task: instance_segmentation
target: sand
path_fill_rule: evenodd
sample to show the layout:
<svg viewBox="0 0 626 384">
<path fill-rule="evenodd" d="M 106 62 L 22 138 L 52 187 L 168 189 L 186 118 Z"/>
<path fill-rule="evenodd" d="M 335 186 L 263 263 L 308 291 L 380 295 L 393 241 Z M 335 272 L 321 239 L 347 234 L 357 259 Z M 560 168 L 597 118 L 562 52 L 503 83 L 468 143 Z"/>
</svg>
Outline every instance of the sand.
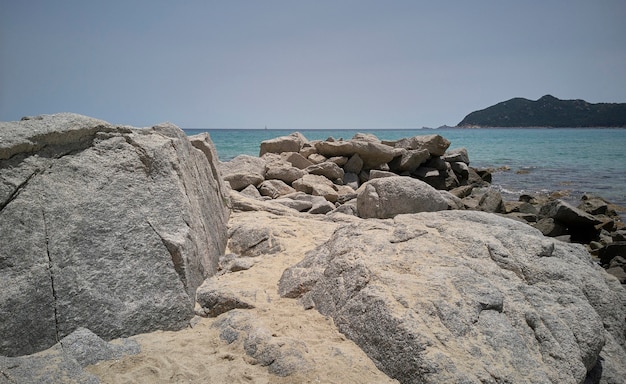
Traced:
<svg viewBox="0 0 626 384">
<path fill-rule="evenodd" d="M 141 345 L 142 353 L 113 361 L 105 361 L 89 367 L 88 371 L 100 377 L 103 383 L 397 383 L 378 370 L 374 364 L 361 349 L 337 331 L 332 320 L 313 310 L 304 310 L 297 300 L 281 298 L 277 292 L 278 282 L 284 270 L 302 259 L 305 253 L 327 240 L 339 224 L 332 222 L 302 217 L 278 216 L 263 212 L 232 213 L 229 225 L 252 221 L 271 227 L 284 248 L 280 253 L 255 257 L 256 263 L 251 269 L 215 277 L 224 286 L 239 293 L 256 307 L 249 310 L 262 325 L 277 337 L 293 338 L 306 344 L 306 359 L 312 362 L 308 370 L 284 377 L 274 375 L 246 354 L 239 342 L 228 344 L 219 338 L 219 330 L 212 326 L 218 318 L 201 318 L 193 327 L 175 332 L 155 332 L 131 337 Z"/>
</svg>

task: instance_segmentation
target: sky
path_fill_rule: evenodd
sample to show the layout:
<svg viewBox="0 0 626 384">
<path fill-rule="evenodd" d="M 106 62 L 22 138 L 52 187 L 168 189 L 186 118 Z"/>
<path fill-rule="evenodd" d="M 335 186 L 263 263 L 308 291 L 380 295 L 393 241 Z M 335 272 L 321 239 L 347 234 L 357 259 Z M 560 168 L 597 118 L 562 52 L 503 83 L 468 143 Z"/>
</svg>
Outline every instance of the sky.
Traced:
<svg viewBox="0 0 626 384">
<path fill-rule="evenodd" d="M 626 102 L 626 0 L 476 0 L 472 1 L 368 0 L 179 0 L 112 0 L 104 1 L 64 0 L 0 0 L 0 121 L 13 121 L 25 116 L 72 111 L 118 124 L 145 127 L 168 121 L 185 128 L 364 129 L 435 127 L 457 124 L 469 113 L 518 96 L 535 100 L 548 93 L 561 99 L 583 99 L 590 102 Z"/>
</svg>

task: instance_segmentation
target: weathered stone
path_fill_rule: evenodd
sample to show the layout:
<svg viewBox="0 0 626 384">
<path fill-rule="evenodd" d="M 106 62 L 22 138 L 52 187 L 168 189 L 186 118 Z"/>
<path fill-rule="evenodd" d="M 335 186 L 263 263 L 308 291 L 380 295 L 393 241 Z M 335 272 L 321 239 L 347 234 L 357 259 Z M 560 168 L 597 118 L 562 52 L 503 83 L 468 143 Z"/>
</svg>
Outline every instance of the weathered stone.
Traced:
<svg viewBox="0 0 626 384">
<path fill-rule="evenodd" d="M 228 230 L 228 235 L 229 239 L 228 244 L 230 251 L 242 256 L 247 256 L 252 257 L 259 256 L 263 254 L 272 254 L 282 251 L 282 246 L 278 238 L 272 233 L 271 229 L 256 223 L 245 223 L 233 227 Z"/>
<path fill-rule="evenodd" d="M 325 177 L 324 176 L 308 174 L 293 182 L 292 186 L 297 190 L 311 195 L 324 197 L 327 200 L 333 203 L 337 201 L 338 194 L 332 182 Z"/>
<path fill-rule="evenodd" d="M 469 175 L 469 167 L 463 162 L 450 162 L 451 169 L 457 174 L 460 176 L 464 179 L 468 179 Z"/>
<path fill-rule="evenodd" d="M 287 165 L 282 165 L 278 166 L 272 166 L 267 168 L 265 175 L 265 179 L 274 179 L 283 181 L 288 184 L 289 184 L 305 175 L 307 172 L 303 170 L 293 166 Z"/>
<path fill-rule="evenodd" d="M 307 141 L 305 137 L 301 133 L 296 132 L 286 136 L 284 136 L 268 140 L 262 141 L 260 145 L 260 152 L 259 156 L 262 156 L 266 153 L 274 153 L 279 154 L 285 152 L 299 152 L 303 146 Z"/>
<path fill-rule="evenodd" d="M 347 163 L 348 159 L 348 157 L 342 156 L 336 156 L 338 157 L 333 157 L 327 160 L 334 163 L 341 167 L 342 167 Z"/>
<path fill-rule="evenodd" d="M 420 150 L 408 150 L 404 151 L 401 155 L 392 160 L 389 164 L 390 168 L 395 172 L 399 173 L 407 171 L 413 171 L 428 160 L 431 154 L 425 149 Z"/>
<path fill-rule="evenodd" d="M 216 165 L 211 165 L 205 152 L 193 146 L 181 129 L 171 125 L 162 125 L 147 129 L 120 127 L 75 114 L 58 114 L 27 121 L 1 124 L 3 153 L 12 153 L 11 157 L 0 161 L 0 190 L 11 190 L 11 194 L 0 197 L 0 282 L 3 288 L 0 294 L 0 353 L 11 356 L 28 354 L 45 349 L 80 327 L 87 327 L 105 339 L 164 329 L 174 330 L 186 327 L 192 317 L 196 289 L 204 279 L 217 271 L 218 259 L 226 245 L 225 228 L 229 213 L 215 177 Z M 7 133 L 19 128 L 17 139 Z M 6 145 L 14 141 L 19 148 Z"/>
<path fill-rule="evenodd" d="M 458 148 L 452 149 L 447 151 L 442 157 L 443 160 L 450 163 L 459 162 L 469 165 L 470 163 L 469 156 L 466 148 Z"/>
<path fill-rule="evenodd" d="M 391 145 L 397 148 L 402 148 L 414 150 L 425 149 L 433 156 L 443 156 L 450 145 L 450 141 L 439 135 L 426 135 L 424 136 L 416 136 L 409 138 L 405 138 L 395 141 L 383 141 L 383 144 Z"/>
<path fill-rule="evenodd" d="M 296 210 L 300 212 L 307 211 L 311 209 L 313 205 L 313 203 L 309 201 L 301 200 L 296 200 L 289 198 L 279 198 L 281 199 L 276 199 L 275 202 L 291 208 Z"/>
<path fill-rule="evenodd" d="M 201 309 L 195 312 L 199 315 L 205 317 L 216 317 L 222 314 L 235 309 L 250 309 L 255 308 L 253 304 L 248 303 L 245 298 L 239 296 L 234 292 L 211 278 L 207 280 L 197 289 L 196 300 Z"/>
<path fill-rule="evenodd" d="M 250 185 L 258 186 L 265 178 L 265 174 L 266 164 L 264 160 L 260 158 L 247 155 L 240 155 L 227 162 L 219 163 L 219 168 L 224 180 L 228 182 L 233 189 L 239 191 Z"/>
<path fill-rule="evenodd" d="M 278 376 L 283 377 L 298 373 L 303 373 L 310 369 L 312 363 L 306 358 L 307 354 L 306 346 L 303 342 L 289 338 L 277 336 L 270 331 L 268 327 L 252 314 L 240 309 L 236 309 L 221 317 L 213 325 L 220 330 L 220 338 L 230 344 L 240 344 L 248 356 L 256 360 L 255 363 L 268 367 L 269 372 Z"/>
<path fill-rule="evenodd" d="M 359 187 L 359 177 L 357 174 L 349 172 L 345 172 L 347 173 L 344 173 L 343 182 L 344 185 L 349 186 L 356 191 Z"/>
<path fill-rule="evenodd" d="M 253 185 L 248 185 L 247 187 L 240 191 L 240 193 L 246 196 L 257 199 L 257 198 L 261 198 L 261 195 L 258 189 Z"/>
<path fill-rule="evenodd" d="M 398 175 L 392 172 L 379 170 L 370 170 L 369 175 L 369 180 L 380 178 L 389 177 L 394 177 L 398 176 Z"/>
<path fill-rule="evenodd" d="M 568 203 L 561 200 L 553 200 L 542 206 L 539 213 L 545 217 L 551 217 L 569 227 L 572 226 L 593 226 L 601 223 L 600 221 L 591 215 L 579 209 L 572 206 Z"/>
<path fill-rule="evenodd" d="M 288 162 L 293 166 L 299 169 L 304 169 L 314 164 L 301 154 L 296 152 L 289 152 L 287 153 L 283 153 L 281 156 L 284 160 Z"/>
<path fill-rule="evenodd" d="M 317 153 L 314 153 L 309 156 L 308 155 L 308 160 L 309 160 L 314 164 L 318 164 L 327 161 L 327 159 L 326 157 L 322 155 Z"/>
<path fill-rule="evenodd" d="M 577 208 L 589 214 L 593 215 L 597 215 L 606 214 L 608 210 L 608 204 L 604 200 L 597 198 L 589 198 L 583 201 Z"/>
<path fill-rule="evenodd" d="M 305 171 L 311 174 L 316 175 L 320 175 L 324 176 L 330 180 L 342 179 L 344 175 L 344 170 L 339 167 L 336 163 L 330 161 L 326 161 L 318 164 L 312 165 L 306 168 Z"/>
<path fill-rule="evenodd" d="M 484 191 L 479 201 L 478 208 L 479 209 L 486 212 L 499 213 L 504 213 L 504 203 L 500 192 L 493 188 L 489 188 Z"/>
<path fill-rule="evenodd" d="M 258 189 L 261 195 L 270 197 L 273 199 L 295 192 L 295 189 L 291 187 L 281 180 L 274 180 L 267 180 L 263 182 L 259 185 Z"/>
<path fill-rule="evenodd" d="M 308 144 L 305 144 L 299 152 L 303 157 L 308 159 L 309 157 L 310 156 L 317 153 L 313 142 L 309 142 Z"/>
<path fill-rule="evenodd" d="M 372 134 L 360 133 L 356 133 L 352 138 L 352 140 L 357 140 L 375 143 L 381 143 L 381 141 L 379 138 Z"/>
<path fill-rule="evenodd" d="M 353 173 L 358 174 L 363 168 L 363 162 L 359 155 L 357 154 L 353 154 L 349 159 L 343 168 L 346 173 Z"/>
<path fill-rule="evenodd" d="M 542 218 L 532 226 L 541 231 L 544 236 L 555 237 L 567 234 L 567 228 L 557 222 L 552 218 Z"/>
<path fill-rule="evenodd" d="M 302 261 L 285 271 L 279 283 L 279 293 L 285 297 L 297 297 L 323 314 L 332 317 L 339 330 L 356 343 L 391 377 L 403 383 L 471 383 L 476 382 L 545 383 L 583 383 L 587 377 L 608 375 L 607 383 L 625 376 L 626 351 L 624 344 L 626 291 L 593 262 L 583 247 L 546 238 L 530 226 L 483 212 L 447 211 L 396 216 L 394 220 L 366 220 L 339 228 L 328 242 L 308 253 Z"/>
<path fill-rule="evenodd" d="M 126 339 L 118 339 L 113 343 L 108 343 L 86 328 L 78 328 L 49 349 L 31 355 L 19 357 L 8 357 L 0 356 L 0 375 L 2 383 L 100 383 L 100 379 L 83 369 L 89 365 L 95 364 L 101 361 L 119 359 L 126 355 L 134 355 L 140 353 L 140 346 L 136 342 Z"/>
<path fill-rule="evenodd" d="M 448 204 L 438 191 L 434 189 L 422 181 L 408 177 L 398 176 L 375 179 L 369 181 L 361 186 L 357 192 L 357 204 L 359 216 L 363 218 L 390 218 L 399 214 L 443 210 L 448 209 Z"/>
</svg>

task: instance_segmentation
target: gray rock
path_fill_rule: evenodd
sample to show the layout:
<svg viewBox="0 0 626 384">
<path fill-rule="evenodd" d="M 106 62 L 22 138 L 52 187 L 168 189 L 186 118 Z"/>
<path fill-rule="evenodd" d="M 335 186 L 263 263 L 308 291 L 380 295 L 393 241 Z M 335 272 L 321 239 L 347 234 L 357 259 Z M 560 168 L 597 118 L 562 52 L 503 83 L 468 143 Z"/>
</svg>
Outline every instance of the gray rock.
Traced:
<svg viewBox="0 0 626 384">
<path fill-rule="evenodd" d="M 296 210 L 300 212 L 307 211 L 311 209 L 313 205 L 314 204 L 310 201 L 300 200 L 296 200 L 289 198 L 280 198 L 275 200 L 276 203 L 279 203 L 285 206 Z"/>
<path fill-rule="evenodd" d="M 339 156 L 337 157 L 333 157 L 327 160 L 336 164 L 340 167 L 342 167 L 347 163 L 348 159 L 347 157 L 343 156 Z"/>
<path fill-rule="evenodd" d="M 280 252 L 283 248 L 280 242 L 270 229 L 264 226 L 252 222 L 236 225 L 228 230 L 228 248 L 233 252 L 240 255 L 252 257 L 264 254 L 271 254 Z"/>
<path fill-rule="evenodd" d="M 469 165 L 470 163 L 469 156 L 466 148 L 458 148 L 452 149 L 447 151 L 442 157 L 443 160 L 450 163 L 459 162 Z"/>
<path fill-rule="evenodd" d="M 428 211 L 444 210 L 448 208 L 448 203 L 441 195 L 438 191 L 421 181 L 410 177 L 395 176 L 370 180 L 361 186 L 357 192 L 357 204 L 359 216 L 363 218 L 390 218 L 402 213 L 414 213 Z"/>
<path fill-rule="evenodd" d="M 568 227 L 593 226 L 601 223 L 601 221 L 589 214 L 561 200 L 552 200 L 541 207 L 539 214 L 542 216 L 552 218 L 562 223 Z"/>
<path fill-rule="evenodd" d="M 350 187 L 355 190 L 359 189 L 359 177 L 356 173 L 346 172 L 344 175 L 343 180 L 343 184 Z"/>
<path fill-rule="evenodd" d="M 309 160 L 314 164 L 318 164 L 327 161 L 327 159 L 326 157 L 322 155 L 317 153 L 314 153 L 309 156 L 308 155 L 308 160 Z"/>
<path fill-rule="evenodd" d="M 349 158 L 347 162 L 343 167 L 344 171 L 347 173 L 351 173 L 358 174 L 363 168 L 363 161 L 358 154 L 354 154 Z"/>
<path fill-rule="evenodd" d="M 383 141 L 383 144 L 391 145 L 397 148 L 402 148 L 414 150 L 426 149 L 433 156 L 443 156 L 450 145 L 450 141 L 439 135 L 425 135 L 423 136 L 416 136 L 408 138 L 404 138 L 396 141 Z"/>
<path fill-rule="evenodd" d="M 540 231 L 541 231 L 544 236 L 555 237 L 561 236 L 567 234 L 567 228 L 557 222 L 552 218 L 542 218 L 536 222 L 533 226 Z"/>
<path fill-rule="evenodd" d="M 261 194 L 257 188 L 253 185 L 249 185 L 239 192 L 241 193 L 241 194 L 248 197 L 256 199 L 262 198 Z"/>
<path fill-rule="evenodd" d="M 318 153 L 327 157 L 342 156 L 350 157 L 355 154 L 359 155 L 363 162 L 363 167 L 367 169 L 372 169 L 389 162 L 395 157 L 400 155 L 403 152 L 397 148 L 395 148 L 375 142 L 356 140 L 350 141 L 336 141 L 334 142 L 324 141 L 317 143 L 316 148 Z"/>
<path fill-rule="evenodd" d="M 338 195 L 336 188 L 333 183 L 324 176 L 307 174 L 292 183 L 293 188 L 297 191 L 316 196 L 321 196 L 333 203 L 337 201 Z"/>
<path fill-rule="evenodd" d="M 305 171 L 311 174 L 324 176 L 330 180 L 342 179 L 344 175 L 344 170 L 335 163 L 330 161 L 326 161 L 321 163 L 312 165 L 306 168 Z"/>
<path fill-rule="evenodd" d="M 425 149 L 420 150 L 408 150 L 404 151 L 401 155 L 392 160 L 389 164 L 390 168 L 396 172 L 400 173 L 407 171 L 413 171 L 428 160 L 431 154 Z"/>
<path fill-rule="evenodd" d="M 504 213 L 504 203 L 500 192 L 493 188 L 487 188 L 483 193 L 479 201 L 478 205 L 478 209 L 486 212 L 499 213 Z"/>
<path fill-rule="evenodd" d="M 238 309 L 231 311 L 218 319 L 213 325 L 220 330 L 220 338 L 230 344 L 238 345 L 252 358 L 260 365 L 268 367 L 269 372 L 278 376 L 284 377 L 299 373 L 304 373 L 310 369 L 312 362 L 306 358 L 307 354 L 306 344 L 298 340 L 273 335 L 269 328 L 252 314 L 242 310 Z"/>
<path fill-rule="evenodd" d="M 100 382 L 98 378 L 83 369 L 87 366 L 105 360 L 119 359 L 124 356 L 140 353 L 140 347 L 136 342 L 126 339 L 119 339 L 114 343 L 107 343 L 88 329 L 79 328 L 47 350 L 32 355 L 17 357 L 8 357 L 0 356 L 0 383 L 77 383 L 86 384 L 91 383 L 96 384 Z"/>
<path fill-rule="evenodd" d="M 267 168 L 265 175 L 265 179 L 275 179 L 283 181 L 288 184 L 292 183 L 296 180 L 302 177 L 307 173 L 306 171 L 293 166 L 287 165 L 279 165 L 277 166 L 271 166 Z"/>
<path fill-rule="evenodd" d="M 304 169 L 314 164 L 301 154 L 296 152 L 288 152 L 281 154 L 282 158 L 293 166 L 299 169 Z"/>
<path fill-rule="evenodd" d="M 59 114 L 19 123 L 2 123 L 4 153 L 12 153 L 12 157 L 0 161 L 0 191 L 10 192 L 0 197 L 0 283 L 4 288 L 0 293 L 0 353 L 9 356 L 28 354 L 45 349 L 80 327 L 87 327 L 106 340 L 160 329 L 175 330 L 186 327 L 193 314 L 195 291 L 204 279 L 217 271 L 218 258 L 224 251 L 226 242 L 225 229 L 229 214 L 226 200 L 214 178 L 216 164 L 211 165 L 205 152 L 194 147 L 181 130 L 169 124 L 147 129 L 118 127 L 75 114 Z M 4 134 L 16 127 L 23 127 L 16 139 Z M 15 142 L 19 148 L 8 148 L 7 142 Z"/>
<path fill-rule="evenodd" d="M 451 169 L 457 174 L 460 176 L 464 179 L 468 179 L 469 175 L 469 167 L 463 162 L 450 162 Z"/>
<path fill-rule="evenodd" d="M 392 220 L 367 220 L 340 227 L 328 242 L 309 252 L 301 262 L 286 270 L 279 283 L 279 293 L 284 297 L 300 298 L 308 307 L 313 306 L 322 314 L 332 317 L 339 330 L 360 346 L 385 373 L 403 383 L 496 382 L 523 383 L 583 383 L 587 377 L 601 375 L 601 382 L 618 382 L 626 373 L 626 353 L 624 340 L 626 307 L 626 292 L 617 281 L 594 264 L 583 246 L 563 243 L 545 237 L 528 225 L 483 212 L 446 211 L 397 216 Z"/>
<path fill-rule="evenodd" d="M 392 172 L 379 170 L 370 170 L 369 175 L 369 180 L 380 178 L 389 177 L 397 177 L 398 175 Z"/>
<path fill-rule="evenodd" d="M 249 309 L 256 308 L 251 304 L 246 302 L 245 298 L 238 296 L 231 290 L 215 281 L 215 279 L 209 278 L 198 288 L 196 295 L 196 300 L 201 309 L 195 312 L 199 315 L 205 317 L 216 317 L 222 314 L 235 309 Z"/>
<path fill-rule="evenodd" d="M 317 197 L 317 198 L 313 200 L 313 203 L 311 208 L 308 212 L 308 213 L 315 214 L 325 214 L 335 209 L 335 205 L 329 202 L 328 200 Z"/>
<path fill-rule="evenodd" d="M 225 181 L 226 181 L 230 184 L 232 188 L 239 191 L 250 185 L 258 186 L 265 178 L 266 164 L 264 159 L 247 155 L 240 155 L 227 162 L 223 162 L 219 164 L 220 171 Z"/>
<path fill-rule="evenodd" d="M 260 152 L 259 156 L 262 156 L 267 153 L 273 153 L 280 154 L 284 152 L 299 152 L 307 140 L 303 135 L 297 132 L 295 132 L 287 136 L 284 136 L 268 140 L 262 141 L 260 145 Z"/>
<path fill-rule="evenodd" d="M 273 199 L 295 192 L 295 189 L 291 187 L 281 180 L 271 179 L 273 180 L 266 180 L 261 183 L 258 188 L 259 191 L 262 196 L 267 196 Z"/>
</svg>

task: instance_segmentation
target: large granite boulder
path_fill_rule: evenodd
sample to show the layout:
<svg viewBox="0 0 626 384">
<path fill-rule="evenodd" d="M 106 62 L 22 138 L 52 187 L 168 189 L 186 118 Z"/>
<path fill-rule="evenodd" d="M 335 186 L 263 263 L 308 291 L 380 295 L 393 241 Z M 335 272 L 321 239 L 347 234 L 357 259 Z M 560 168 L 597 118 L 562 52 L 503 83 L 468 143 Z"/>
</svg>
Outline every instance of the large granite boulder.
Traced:
<svg viewBox="0 0 626 384">
<path fill-rule="evenodd" d="M 619 383 L 626 375 L 626 323 L 626 293 L 617 280 L 595 265 L 583 247 L 543 237 L 538 231 L 525 224 L 484 212 L 446 211 L 397 216 L 392 220 L 366 220 L 340 227 L 327 242 L 307 254 L 302 261 L 284 272 L 279 284 L 279 292 L 284 297 L 301 298 L 304 305 L 332 318 L 340 331 L 359 345 L 385 373 L 403 383 Z"/>
<path fill-rule="evenodd" d="M 147 129 L 114 126 L 103 121 L 73 114 L 59 114 L 0 124 L 0 261 L 0 354 L 8 356 L 24 355 L 43 350 L 81 326 L 88 328 L 105 340 L 161 329 L 172 330 L 184 328 L 193 316 L 196 288 L 217 270 L 218 258 L 224 252 L 229 211 L 216 174 L 217 169 L 203 150 L 195 148 L 179 128 L 166 124 Z"/>
<path fill-rule="evenodd" d="M 448 209 L 448 203 L 437 190 L 424 182 L 410 177 L 398 176 L 392 176 L 390 177 L 378 178 L 372 179 L 362 185 L 357 192 L 357 203 L 358 215 L 363 218 L 390 218 L 402 213 L 416 213 L 420 212 L 444 210 Z"/>
</svg>

